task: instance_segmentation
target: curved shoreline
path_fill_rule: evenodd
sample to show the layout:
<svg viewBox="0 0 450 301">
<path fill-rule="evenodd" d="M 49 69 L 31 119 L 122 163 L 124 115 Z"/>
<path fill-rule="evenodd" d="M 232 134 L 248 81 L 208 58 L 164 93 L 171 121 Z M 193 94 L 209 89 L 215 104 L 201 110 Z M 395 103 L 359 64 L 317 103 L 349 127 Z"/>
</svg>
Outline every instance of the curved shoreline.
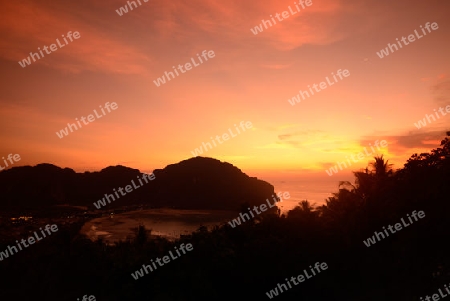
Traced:
<svg viewBox="0 0 450 301">
<path fill-rule="evenodd" d="M 174 240 L 180 237 L 180 235 L 186 235 L 193 232 L 203 225 L 208 227 L 228 222 L 233 217 L 237 214 L 233 211 L 213 210 L 186 210 L 176 209 L 160 208 L 156 209 L 137 210 L 128 212 L 95 218 L 86 222 L 80 230 L 80 234 L 87 236 L 90 240 L 95 241 L 99 238 L 103 238 L 108 243 L 112 244 L 121 240 L 124 241 L 135 236 L 132 228 L 136 228 L 140 225 L 144 225 L 147 230 L 151 230 L 151 236 L 165 237 L 170 240 Z"/>
</svg>

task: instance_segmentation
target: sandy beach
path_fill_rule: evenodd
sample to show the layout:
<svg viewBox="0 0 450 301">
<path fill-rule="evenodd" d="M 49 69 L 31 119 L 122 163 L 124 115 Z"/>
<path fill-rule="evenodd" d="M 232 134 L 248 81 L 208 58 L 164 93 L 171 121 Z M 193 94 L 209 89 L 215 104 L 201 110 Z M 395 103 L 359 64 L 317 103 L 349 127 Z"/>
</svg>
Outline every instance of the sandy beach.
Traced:
<svg viewBox="0 0 450 301">
<path fill-rule="evenodd" d="M 152 230 L 151 235 L 164 237 L 172 240 L 180 237 L 180 235 L 189 234 L 196 230 L 201 226 L 205 226 L 210 227 L 224 223 L 235 217 L 237 213 L 232 211 L 198 210 L 183 210 L 163 208 L 161 209 L 156 209 L 140 210 L 96 218 L 85 223 L 80 232 L 85 235 L 90 239 L 94 241 L 101 237 L 109 244 L 134 237 L 133 229 L 138 227 L 141 224 L 145 226 L 147 230 Z"/>
</svg>

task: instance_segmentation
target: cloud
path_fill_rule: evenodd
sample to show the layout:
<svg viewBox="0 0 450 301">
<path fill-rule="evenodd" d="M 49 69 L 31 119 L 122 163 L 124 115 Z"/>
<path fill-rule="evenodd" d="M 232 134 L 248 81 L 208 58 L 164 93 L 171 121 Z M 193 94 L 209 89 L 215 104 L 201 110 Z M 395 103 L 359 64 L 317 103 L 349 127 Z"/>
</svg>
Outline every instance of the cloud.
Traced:
<svg viewBox="0 0 450 301">
<path fill-rule="evenodd" d="M 32 1 L 25 0 L 20 2 L 12 1 L 7 2 L 3 8 L 4 13 L 0 25 L 0 33 L 3 37 L 0 41 L 0 48 L 7 49 L 0 55 L 5 59 L 18 62 L 25 58 L 32 52 L 38 52 L 38 47 L 42 48 L 55 43 L 58 37 L 62 43 L 62 35 L 70 31 L 80 31 L 80 38 L 59 49 L 54 53 L 46 54 L 42 58 L 25 68 L 32 68 L 36 65 L 43 65 L 47 67 L 75 73 L 88 70 L 111 73 L 130 74 L 146 74 L 146 68 L 142 67 L 143 63 L 150 63 L 149 57 L 134 47 L 125 44 L 104 31 L 97 27 L 91 26 L 92 22 L 88 22 L 79 16 L 82 12 L 75 13 L 53 7 L 44 1 L 38 4 Z"/>
<path fill-rule="evenodd" d="M 389 155 L 393 157 L 397 161 L 401 160 L 403 161 L 410 157 L 414 153 L 428 152 L 432 149 L 437 148 L 446 134 L 445 130 L 423 130 L 412 132 L 402 135 L 381 135 L 365 136 L 360 139 L 359 144 L 368 146 L 367 145 L 372 144 L 377 140 L 386 140 L 388 144 L 387 148 Z"/>
<path fill-rule="evenodd" d="M 276 143 L 272 143 L 261 146 L 256 146 L 255 149 L 288 149 L 292 148 L 292 143 L 288 143 L 274 142 Z"/>
<path fill-rule="evenodd" d="M 359 18 L 366 8 L 356 5 L 350 5 L 340 0 L 313 1 L 312 5 L 254 36 L 250 30 L 272 15 L 294 8 L 293 2 L 281 3 L 275 0 L 270 0 L 263 3 L 232 0 L 226 2 L 201 0 L 162 2 L 152 1 L 144 3 L 121 17 L 114 11 L 128 2 L 121 0 L 99 2 L 84 0 L 66 2 L 21 0 L 6 2 L 3 8 L 4 18 L 0 20 L 1 48 L 6 49 L 0 56 L 5 59 L 17 62 L 27 57 L 31 51 L 37 51 L 37 47 L 51 44 L 58 38 L 70 31 L 79 31 L 82 37 L 54 53 L 32 63 L 28 68 L 32 68 L 38 65 L 74 73 L 86 71 L 120 74 L 138 74 L 153 77 L 179 61 L 172 57 L 184 53 L 188 59 L 202 49 L 210 49 L 213 44 L 218 57 L 222 53 L 222 61 L 215 66 L 215 71 L 247 69 L 254 60 L 265 60 L 260 66 L 266 69 L 284 70 L 290 68 L 290 63 L 277 58 L 267 58 L 265 49 L 291 50 L 304 45 L 326 45 L 344 39 L 350 35 L 354 28 L 348 24 L 342 27 L 342 21 L 351 18 Z M 360 31 L 374 22 L 369 20 L 357 28 Z M 166 45 L 181 45 L 175 49 L 168 49 Z M 241 60 L 251 54 L 252 60 Z"/>
<path fill-rule="evenodd" d="M 305 130 L 301 131 L 297 131 L 289 134 L 280 135 L 277 137 L 281 140 L 285 140 L 290 139 L 295 137 L 304 136 L 316 136 L 320 134 L 320 133 L 324 133 L 323 131 L 319 130 Z"/>
<path fill-rule="evenodd" d="M 343 145 L 349 145 L 344 138 L 340 137 L 331 135 L 325 131 L 319 130 L 298 130 L 290 133 L 282 134 L 278 135 L 278 139 L 277 143 L 300 149 L 304 149 L 307 148 L 314 151 L 319 152 L 324 152 L 323 150 L 331 146 L 337 147 Z"/>
<path fill-rule="evenodd" d="M 440 75 L 439 78 L 442 79 L 440 82 L 430 87 L 431 90 L 434 96 L 434 99 L 438 105 L 443 105 L 445 106 L 450 104 L 450 79 L 445 79 L 448 77 Z"/>
<path fill-rule="evenodd" d="M 435 130 L 431 130 L 427 132 L 408 133 L 410 134 L 406 135 L 388 136 L 383 138 L 388 141 L 390 145 L 393 141 L 396 146 L 409 149 L 414 148 L 424 148 L 428 149 L 430 146 L 430 141 L 440 142 L 445 136 L 445 131 Z"/>
<path fill-rule="evenodd" d="M 274 131 L 279 132 L 277 131 L 285 130 L 291 128 L 297 128 L 302 126 L 302 124 L 298 124 L 292 123 L 294 124 L 284 124 L 276 126 L 271 126 L 266 128 L 266 130 L 270 131 Z"/>
</svg>

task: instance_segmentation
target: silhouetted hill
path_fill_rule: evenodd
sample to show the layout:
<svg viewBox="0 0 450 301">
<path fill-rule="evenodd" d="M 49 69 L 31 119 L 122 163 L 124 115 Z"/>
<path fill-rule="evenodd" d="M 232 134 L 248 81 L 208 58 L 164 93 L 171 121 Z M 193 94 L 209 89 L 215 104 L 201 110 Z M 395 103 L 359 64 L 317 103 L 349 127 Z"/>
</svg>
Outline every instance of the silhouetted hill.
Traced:
<svg viewBox="0 0 450 301">
<path fill-rule="evenodd" d="M 270 184 L 264 181 L 248 176 L 239 169 L 231 164 L 210 158 L 200 157 L 195 157 L 178 163 L 169 165 L 163 169 L 158 169 L 154 171 L 157 180 L 153 184 L 151 192 L 156 206 L 175 206 L 181 208 L 199 208 L 240 210 L 242 204 L 247 203 L 251 205 L 258 205 L 262 203 L 274 193 L 274 187 Z"/>
<path fill-rule="evenodd" d="M 196 157 L 154 171 L 155 179 L 107 205 L 105 209 L 122 206 L 145 204 L 155 207 L 171 207 L 189 209 L 207 209 L 240 210 L 242 204 L 257 205 L 262 203 L 274 193 L 274 187 L 268 183 L 248 176 L 235 166 L 212 158 Z M 33 167 L 29 166 L 16 167 L 0 172 L 0 189 L 2 193 L 0 201 L 0 209 L 44 209 L 50 206 L 66 204 L 76 206 L 88 206 L 93 209 L 93 203 L 104 197 L 105 194 L 112 194 L 113 190 L 130 184 L 133 179 L 138 186 L 137 178 L 143 175 L 138 169 L 134 169 L 119 165 L 107 167 L 98 172 L 91 172 L 77 173 L 69 168 L 61 168 L 51 164 L 39 164 Z"/>
</svg>

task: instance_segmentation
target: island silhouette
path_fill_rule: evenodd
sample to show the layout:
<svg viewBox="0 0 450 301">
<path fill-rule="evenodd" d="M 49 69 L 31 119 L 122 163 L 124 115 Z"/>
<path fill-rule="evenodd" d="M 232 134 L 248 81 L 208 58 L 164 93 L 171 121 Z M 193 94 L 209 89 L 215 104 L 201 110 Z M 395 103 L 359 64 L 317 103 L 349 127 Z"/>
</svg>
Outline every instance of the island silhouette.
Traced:
<svg viewBox="0 0 450 301">
<path fill-rule="evenodd" d="M 0 189 L 3 193 L 0 209 L 13 211 L 17 209 L 24 210 L 42 211 L 58 205 L 75 206 L 85 206 L 89 209 L 95 209 L 94 203 L 108 195 L 116 196 L 114 201 L 108 202 L 105 209 L 124 206 L 145 205 L 155 208 L 166 207 L 180 209 L 200 209 L 240 211 L 243 205 L 253 206 L 263 204 L 266 199 L 275 197 L 274 186 L 255 177 L 250 177 L 236 167 L 229 163 L 206 157 L 195 157 L 153 171 L 153 180 L 145 182 L 141 178 L 146 175 L 138 170 L 120 165 L 107 167 L 97 172 L 90 172 L 78 173 L 69 168 L 61 168 L 52 164 L 44 163 L 33 166 L 26 166 L 14 167 L 0 173 Z M 137 186 L 132 192 L 120 195 L 117 190 L 131 184 L 133 180 Z M 142 185 L 136 184 L 139 180 Z"/>
</svg>

